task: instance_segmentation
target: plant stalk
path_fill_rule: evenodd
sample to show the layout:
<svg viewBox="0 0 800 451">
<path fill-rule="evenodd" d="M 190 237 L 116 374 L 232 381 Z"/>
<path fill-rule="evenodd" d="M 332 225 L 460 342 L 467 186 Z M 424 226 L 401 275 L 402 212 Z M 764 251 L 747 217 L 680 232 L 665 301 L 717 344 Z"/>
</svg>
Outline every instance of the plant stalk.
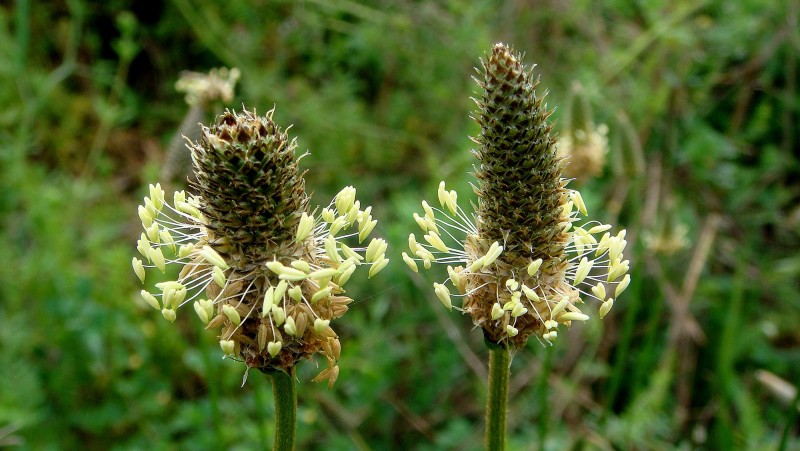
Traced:
<svg viewBox="0 0 800 451">
<path fill-rule="evenodd" d="M 295 443 L 297 408 L 297 395 L 296 386 L 293 374 L 288 374 L 282 371 L 273 371 L 268 373 L 271 380 L 275 405 L 275 437 L 273 451 L 293 451 Z"/>
<path fill-rule="evenodd" d="M 511 356 L 509 350 L 499 346 L 494 346 L 490 348 L 488 400 L 486 415 L 487 426 L 486 433 L 486 450 L 491 451 L 505 451 L 506 443 L 507 405 L 509 386 Z"/>
</svg>

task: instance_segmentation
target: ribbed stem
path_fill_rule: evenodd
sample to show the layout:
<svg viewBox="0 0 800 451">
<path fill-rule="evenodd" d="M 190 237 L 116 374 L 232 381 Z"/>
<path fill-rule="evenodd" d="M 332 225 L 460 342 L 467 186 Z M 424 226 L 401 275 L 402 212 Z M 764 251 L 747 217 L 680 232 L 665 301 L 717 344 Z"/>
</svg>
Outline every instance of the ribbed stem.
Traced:
<svg viewBox="0 0 800 451">
<path fill-rule="evenodd" d="M 275 404 L 275 437 L 273 451 L 293 451 L 295 442 L 297 406 L 297 395 L 295 382 L 293 374 L 288 374 L 282 371 L 270 371 L 269 375 L 272 385 Z"/>
<path fill-rule="evenodd" d="M 503 451 L 506 447 L 507 404 L 511 361 L 510 350 L 497 346 L 490 349 L 488 398 L 486 416 L 487 420 L 486 439 L 486 451 Z"/>
</svg>

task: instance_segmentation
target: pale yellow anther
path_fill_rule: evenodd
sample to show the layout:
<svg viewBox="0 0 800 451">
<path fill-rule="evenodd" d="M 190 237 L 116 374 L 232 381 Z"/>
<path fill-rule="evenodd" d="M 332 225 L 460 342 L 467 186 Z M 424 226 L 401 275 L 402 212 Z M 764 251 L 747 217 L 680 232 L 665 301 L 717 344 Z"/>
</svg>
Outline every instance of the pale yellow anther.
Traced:
<svg viewBox="0 0 800 451">
<path fill-rule="evenodd" d="M 536 303 L 540 302 L 540 299 L 538 295 L 535 291 L 535 290 L 525 285 L 522 285 L 522 291 L 526 297 L 526 298 L 532 302 Z"/>
<path fill-rule="evenodd" d="M 273 301 L 274 304 L 281 304 L 288 287 L 288 282 L 282 279 L 275 288 L 274 296 Z"/>
<path fill-rule="evenodd" d="M 490 247 L 485 256 L 482 266 L 484 268 L 486 268 L 490 265 L 502 254 L 503 248 L 498 242 L 494 242 Z"/>
<path fill-rule="evenodd" d="M 133 257 L 132 262 L 132 267 L 135 273 L 139 279 L 142 284 L 145 280 L 145 269 L 143 263 L 139 258 Z"/>
<path fill-rule="evenodd" d="M 170 248 L 170 249 L 174 254 L 176 251 L 176 245 L 174 240 L 170 232 L 166 229 L 162 229 L 159 231 L 159 235 L 161 242 L 167 244 Z"/>
<path fill-rule="evenodd" d="M 149 261 L 152 261 L 149 254 L 150 245 L 149 241 L 144 233 L 142 233 L 139 240 L 137 240 L 137 251 L 144 257 Z"/>
<path fill-rule="evenodd" d="M 224 288 L 227 281 L 226 277 L 223 270 L 219 266 L 214 266 L 212 270 L 212 279 L 220 288 Z"/>
<path fill-rule="evenodd" d="M 308 277 L 313 280 L 318 281 L 328 278 L 331 278 L 340 274 L 348 268 L 343 264 L 338 268 L 325 268 L 314 271 L 309 274 Z M 344 263 L 346 263 L 353 260 L 348 260 Z"/>
<path fill-rule="evenodd" d="M 194 245 L 188 244 L 186 245 L 181 245 L 178 249 L 177 257 L 180 259 L 184 258 L 190 255 L 194 249 Z"/>
<path fill-rule="evenodd" d="M 265 291 L 262 308 L 261 317 L 266 317 L 271 310 L 272 307 L 275 302 L 275 287 L 271 286 Z"/>
<path fill-rule="evenodd" d="M 299 243 L 305 240 L 310 234 L 313 229 L 314 223 L 314 217 L 305 212 L 303 212 L 299 221 L 297 232 L 295 238 L 295 242 Z"/>
<path fill-rule="evenodd" d="M 348 267 L 347 268 L 347 269 L 342 270 L 342 273 L 338 276 L 337 281 L 336 283 L 341 287 L 347 282 L 355 271 L 357 266 L 353 265 Z"/>
<path fill-rule="evenodd" d="M 145 229 L 149 241 L 155 243 L 160 243 L 160 237 L 159 233 L 160 229 L 158 223 L 153 222 L 148 228 Z"/>
<path fill-rule="evenodd" d="M 161 186 L 159 182 L 155 185 L 149 184 L 149 193 L 153 203 L 157 211 L 159 211 L 163 208 L 165 196 L 165 192 Z"/>
<path fill-rule="evenodd" d="M 563 216 L 565 216 L 569 217 L 572 211 L 573 205 L 574 205 L 572 201 L 569 201 L 561 205 Z"/>
<path fill-rule="evenodd" d="M 472 262 L 468 268 L 468 272 L 473 273 L 480 269 L 484 267 L 485 256 L 483 256 L 479 258 Z"/>
<path fill-rule="evenodd" d="M 327 223 L 331 223 L 335 220 L 336 216 L 336 213 L 331 209 L 326 207 L 322 209 L 321 215 L 322 219 Z"/>
<path fill-rule="evenodd" d="M 586 206 L 579 191 L 573 189 L 570 193 L 570 197 L 578 209 L 584 216 L 588 216 L 588 212 Z"/>
<path fill-rule="evenodd" d="M 508 279 L 505 284 L 507 289 L 511 291 L 517 291 L 519 287 L 519 283 L 514 279 Z"/>
<path fill-rule="evenodd" d="M 314 330 L 319 334 L 323 333 L 328 327 L 330 323 L 330 320 L 324 320 L 320 318 L 316 318 L 314 321 Z"/>
<path fill-rule="evenodd" d="M 547 333 L 543 334 L 542 338 L 549 342 L 551 342 L 557 338 L 557 331 L 554 330 Z"/>
<path fill-rule="evenodd" d="M 410 257 L 406 252 L 402 252 L 402 256 L 403 260 L 408 267 L 413 271 L 416 273 L 418 272 L 418 268 L 416 263 L 413 258 Z"/>
<path fill-rule="evenodd" d="M 378 238 L 373 238 L 365 251 L 365 258 L 367 262 L 375 262 L 377 257 L 382 254 L 387 250 L 388 245 L 386 241 L 382 239 Z"/>
<path fill-rule="evenodd" d="M 232 355 L 234 354 L 235 346 L 235 342 L 232 340 L 220 340 L 219 344 L 222 351 L 225 355 Z"/>
<path fill-rule="evenodd" d="M 194 309 L 199 318 L 204 324 L 208 324 L 210 318 L 200 302 L 201 301 L 195 301 L 193 304 Z"/>
<path fill-rule="evenodd" d="M 344 216 L 340 216 L 335 218 L 335 219 L 330 225 L 329 232 L 330 236 L 335 236 L 343 228 L 347 225 L 347 221 Z"/>
<path fill-rule="evenodd" d="M 558 322 L 554 320 L 546 320 L 544 323 L 545 326 L 547 330 L 553 329 L 558 327 Z"/>
<path fill-rule="evenodd" d="M 413 217 L 418 226 L 424 231 L 428 231 L 428 223 L 427 218 L 421 216 L 414 212 Z"/>
<path fill-rule="evenodd" d="M 160 248 L 154 248 L 150 247 L 148 250 L 149 260 L 151 260 L 156 267 L 163 273 L 165 273 L 166 263 L 163 253 Z"/>
<path fill-rule="evenodd" d="M 362 210 L 358 213 L 357 220 L 360 223 L 372 220 L 371 214 L 372 208 L 371 206 L 367 206 L 364 210 Z"/>
<path fill-rule="evenodd" d="M 614 302 L 614 298 L 609 298 L 609 299 L 602 303 L 599 309 L 599 316 L 601 319 L 605 317 L 611 309 L 613 306 Z"/>
<path fill-rule="evenodd" d="M 348 227 L 353 224 L 356 220 L 360 212 L 360 201 L 356 200 L 353 205 L 349 210 L 344 217 Z"/>
<path fill-rule="evenodd" d="M 434 283 L 434 291 L 437 297 L 442 303 L 444 306 L 450 310 L 452 310 L 452 304 L 450 296 L 450 293 L 448 289 L 444 284 Z"/>
<path fill-rule="evenodd" d="M 447 200 L 447 207 L 455 216 L 457 213 L 457 192 L 453 190 L 452 189 L 449 193 Z"/>
<path fill-rule="evenodd" d="M 322 299 L 329 297 L 331 295 L 332 287 L 331 288 L 330 286 L 323 289 L 318 290 L 317 292 L 313 294 L 311 300 L 309 301 L 313 304 L 317 302 Z"/>
<path fill-rule="evenodd" d="M 506 333 L 507 333 L 509 337 L 513 337 L 517 335 L 519 330 L 511 325 L 506 325 Z"/>
<path fill-rule="evenodd" d="M 290 264 L 292 267 L 305 273 L 309 273 L 311 272 L 311 268 L 308 262 L 304 260 L 300 259 L 299 259 L 292 261 Z"/>
<path fill-rule="evenodd" d="M 368 278 L 371 278 L 385 268 L 389 262 L 388 258 L 383 257 L 384 253 L 380 255 L 384 258 L 379 258 L 376 263 L 371 266 L 368 274 Z"/>
<path fill-rule="evenodd" d="M 527 270 L 528 275 L 533 276 L 538 271 L 542 264 L 543 260 L 541 258 L 537 258 L 539 259 L 534 260 L 528 265 Z"/>
<path fill-rule="evenodd" d="M 297 329 L 296 324 L 293 317 L 289 316 L 287 316 L 285 320 L 284 329 L 286 333 L 292 336 L 296 336 L 297 334 Z"/>
<path fill-rule="evenodd" d="M 438 197 L 438 199 L 442 207 L 446 207 L 447 201 L 449 194 L 446 190 L 445 187 L 445 182 L 441 181 L 438 187 L 437 193 Z"/>
<path fill-rule="evenodd" d="M 551 313 L 551 317 L 554 318 L 558 316 L 569 304 L 569 297 L 567 296 L 562 296 L 561 300 L 558 302 L 556 306 L 552 309 Z"/>
<path fill-rule="evenodd" d="M 491 312 L 491 316 L 492 320 L 497 320 L 503 316 L 505 312 L 501 305 L 498 302 L 494 303 Z"/>
<path fill-rule="evenodd" d="M 267 350 L 269 354 L 273 357 L 277 356 L 280 352 L 282 348 L 282 342 L 278 341 L 272 341 L 267 344 Z"/>
<path fill-rule="evenodd" d="M 612 261 L 611 264 L 607 279 L 609 283 L 614 281 L 628 272 L 629 268 L 629 261 L 627 260 L 620 262 L 619 258 Z"/>
<path fill-rule="evenodd" d="M 425 213 L 425 217 L 426 217 L 432 220 L 435 220 L 435 215 L 433 210 L 428 203 L 424 200 L 422 202 L 422 206 Z"/>
<path fill-rule="evenodd" d="M 558 317 L 558 321 L 562 322 L 569 321 L 587 321 L 590 317 L 580 312 L 564 312 Z"/>
<path fill-rule="evenodd" d="M 185 191 L 182 190 L 174 192 L 173 197 L 173 204 L 185 203 L 186 201 L 186 195 Z"/>
<path fill-rule="evenodd" d="M 138 208 L 138 214 L 140 219 L 142 223 L 143 228 L 146 229 L 152 225 L 154 220 L 154 217 L 150 211 L 143 206 L 140 205 Z"/>
<path fill-rule="evenodd" d="M 164 307 L 177 309 L 183 301 L 187 293 L 187 288 L 182 286 L 179 288 L 167 288 L 163 290 L 162 300 L 164 305 Z"/>
<path fill-rule="evenodd" d="M 454 287 L 458 287 L 461 286 L 461 281 L 460 272 L 455 270 L 452 266 L 448 265 L 447 268 L 448 276 L 452 283 Z"/>
<path fill-rule="evenodd" d="M 610 240 L 609 245 L 609 260 L 615 260 L 620 258 L 625 247 L 627 243 L 627 241 L 617 238 L 619 237 L 615 237 Z"/>
<path fill-rule="evenodd" d="M 629 286 L 631 279 L 630 274 L 626 274 L 616 287 L 615 292 L 615 297 L 619 297 L 621 293 L 625 291 L 625 289 Z"/>
<path fill-rule="evenodd" d="M 439 231 L 434 219 L 426 216 L 422 219 L 424 219 L 426 226 L 426 230 L 430 230 L 439 233 Z"/>
<path fill-rule="evenodd" d="M 363 242 L 369 235 L 373 230 L 377 223 L 377 220 L 370 219 L 359 224 L 359 232 L 358 237 L 359 243 Z"/>
<path fill-rule="evenodd" d="M 287 290 L 289 297 L 295 301 L 299 302 L 302 298 L 302 290 L 300 286 L 293 286 Z"/>
<path fill-rule="evenodd" d="M 448 253 L 449 249 L 441 239 L 437 233 L 433 231 L 431 231 L 422 237 L 432 246 L 438 250 L 442 252 Z"/>
<path fill-rule="evenodd" d="M 609 246 L 610 235 L 607 231 L 601 238 L 599 242 L 595 251 L 595 256 L 600 256 L 603 252 L 607 250 Z"/>
<path fill-rule="evenodd" d="M 286 318 L 286 311 L 282 308 L 276 305 L 272 305 L 271 316 L 276 325 L 279 326 L 283 324 Z"/>
<path fill-rule="evenodd" d="M 181 202 L 175 204 L 176 210 L 196 219 L 201 219 L 202 215 L 198 208 L 191 204 L 187 202 Z"/>
<path fill-rule="evenodd" d="M 339 264 L 343 261 L 338 253 L 336 240 L 335 240 L 334 236 L 330 235 L 326 238 L 324 246 L 327 256 L 335 266 Z"/>
<path fill-rule="evenodd" d="M 227 270 L 229 266 L 225 261 L 214 249 L 207 245 L 205 245 L 199 252 L 200 256 L 209 263 L 223 270 Z"/>
<path fill-rule="evenodd" d="M 416 255 L 418 247 L 419 248 L 420 247 L 416 240 L 415 236 L 413 233 L 409 235 L 408 241 L 408 245 L 411 252 Z"/>
<path fill-rule="evenodd" d="M 284 266 L 281 270 L 280 274 L 278 274 L 279 279 L 288 281 L 295 282 L 301 281 L 306 279 L 310 276 L 301 270 L 289 267 Z"/>
<path fill-rule="evenodd" d="M 529 311 L 529 310 L 522 305 L 523 304 L 517 303 L 514 307 L 511 312 L 511 316 L 516 318 L 525 314 Z"/>
<path fill-rule="evenodd" d="M 143 299 L 152 307 L 157 310 L 159 310 L 162 308 L 157 299 L 152 294 L 145 290 L 141 290 L 140 294 Z"/>
<path fill-rule="evenodd" d="M 574 280 L 574 284 L 577 285 L 581 283 L 586 277 L 592 269 L 594 261 L 587 258 L 583 257 L 577 267 L 575 276 Z"/>
<path fill-rule="evenodd" d="M 600 282 L 596 284 L 598 285 L 593 286 L 592 289 L 593 294 L 600 300 L 604 300 L 606 296 L 606 292 L 605 285 L 601 282 Z"/>
<path fill-rule="evenodd" d="M 339 247 L 344 256 L 347 260 L 351 260 L 355 262 L 359 262 L 364 260 L 364 257 L 357 252 L 353 249 L 345 244 L 340 242 Z"/>
<path fill-rule="evenodd" d="M 356 189 L 351 186 L 345 186 L 335 197 L 335 204 L 337 211 L 340 215 L 345 215 L 353 207 L 356 195 Z"/>
<path fill-rule="evenodd" d="M 161 310 L 162 315 L 166 320 L 170 322 L 174 322 L 176 318 L 176 311 L 168 308 L 165 308 Z"/>
<path fill-rule="evenodd" d="M 230 322 L 237 326 L 241 323 L 241 319 L 240 315 L 237 310 L 232 306 L 227 304 L 222 307 L 223 314 L 224 313 Z"/>
<path fill-rule="evenodd" d="M 267 262 L 265 265 L 266 267 L 276 274 L 281 274 L 285 267 L 282 263 L 276 260 L 272 260 L 274 261 Z"/>
<path fill-rule="evenodd" d="M 145 196 L 144 201 L 144 208 L 148 214 L 154 218 L 158 217 L 158 209 L 156 209 L 155 205 L 151 199 Z"/>
<path fill-rule="evenodd" d="M 603 225 L 598 225 L 591 228 L 588 231 L 589 234 L 595 234 L 605 232 L 611 229 L 612 226 L 608 224 L 601 224 Z"/>
</svg>

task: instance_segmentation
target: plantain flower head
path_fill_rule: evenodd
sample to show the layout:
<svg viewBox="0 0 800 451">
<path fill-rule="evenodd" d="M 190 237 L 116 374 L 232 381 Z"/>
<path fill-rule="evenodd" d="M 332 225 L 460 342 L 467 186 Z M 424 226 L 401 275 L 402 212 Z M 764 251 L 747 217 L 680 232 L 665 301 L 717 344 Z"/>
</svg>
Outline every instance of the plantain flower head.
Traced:
<svg viewBox="0 0 800 451">
<path fill-rule="evenodd" d="M 611 236 L 611 226 L 584 219 L 588 214 L 580 192 L 567 188 L 568 180 L 563 178 L 548 117 L 551 113 L 534 92 L 539 80 L 523 68 L 521 57 L 503 44 L 496 44 L 483 65 L 482 78 L 477 81 L 483 92 L 473 117 L 482 130 L 473 140 L 478 146 L 473 152 L 479 161 L 475 171 L 477 200 L 474 213 L 467 213 L 458 203 L 457 193 L 440 182 L 437 204 L 422 201 L 423 213 L 414 213 L 414 219 L 422 230 L 422 237 L 408 236 L 411 254 L 403 253 L 403 259 L 412 270 L 418 271 L 420 264 L 428 270 L 435 262 L 446 266 L 448 278 L 434 284 L 434 293 L 448 309 L 453 309 L 453 298 L 461 299 L 460 310 L 471 316 L 475 325 L 481 328 L 487 341 L 511 349 L 520 349 L 532 335 L 544 343 L 551 343 L 557 338 L 559 326 L 590 318 L 582 311 L 584 299 L 600 300 L 599 315 L 603 317 L 630 282 L 628 261 L 624 260 L 625 230 Z"/>
<path fill-rule="evenodd" d="M 219 329 L 219 343 L 224 354 L 241 358 L 251 369 L 290 371 L 299 361 L 321 352 L 329 364 L 314 380 L 328 380 L 330 386 L 336 381 L 341 346 L 331 322 L 344 314 L 352 300 L 344 295 L 344 286 L 359 265 L 368 265 L 370 278 L 387 265 L 386 242 L 380 238 L 366 241 L 377 222 L 371 216 L 371 207 L 362 207 L 352 186 L 345 187 L 319 214 L 309 211 L 304 179 L 295 154 L 296 143 L 272 119 L 273 111 L 262 117 L 246 110 L 239 114 L 227 110 L 212 127 L 203 127 L 201 141 L 190 144 L 196 180 L 191 183 L 195 195 L 177 191 L 170 206 L 160 185 L 150 185 L 150 195 L 138 209 L 144 230 L 136 246 L 143 259 L 133 258 L 133 269 L 144 284 L 147 269 L 155 268 L 163 273 L 172 265 L 179 267 L 177 278 L 155 284 L 155 293 L 142 289 L 142 297 L 169 321 L 174 321 L 179 307 L 189 303 L 207 329 Z"/>
<path fill-rule="evenodd" d="M 591 107 L 582 86 L 576 82 L 572 88 L 572 98 L 567 127 L 559 138 L 558 155 L 563 158 L 564 172 L 567 176 L 581 182 L 602 174 L 608 150 L 608 128 L 605 124 L 595 125 L 592 118 Z"/>
</svg>

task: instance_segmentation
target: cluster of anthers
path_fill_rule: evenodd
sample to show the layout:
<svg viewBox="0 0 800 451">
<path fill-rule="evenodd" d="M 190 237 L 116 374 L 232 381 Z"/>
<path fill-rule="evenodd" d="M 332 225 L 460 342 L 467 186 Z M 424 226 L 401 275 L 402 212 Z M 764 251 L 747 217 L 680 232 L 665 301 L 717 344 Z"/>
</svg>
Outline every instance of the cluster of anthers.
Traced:
<svg viewBox="0 0 800 451">
<path fill-rule="evenodd" d="M 132 263 L 136 275 L 144 284 L 146 268 L 156 268 L 163 274 L 171 264 L 181 268 L 176 279 L 155 283 L 157 293 L 141 290 L 142 298 L 171 322 L 175 321 L 178 308 L 191 302 L 198 317 L 210 329 L 222 328 L 219 343 L 223 353 L 232 356 L 241 355 L 249 367 L 264 369 L 289 369 L 301 358 L 308 358 L 315 352 L 324 353 L 329 364 L 314 380 L 327 380 L 331 386 L 340 372 L 337 365 L 341 347 L 330 321 L 344 314 L 352 300 L 342 295 L 344 286 L 359 265 L 369 265 L 369 278 L 381 271 L 389 261 L 384 255 L 388 245 L 383 239 L 373 238 L 366 247 L 347 246 L 348 238 L 362 244 L 378 222 L 371 217 L 371 206 L 361 210 L 355 188 L 348 186 L 338 193 L 332 202 L 317 216 L 302 213 L 294 239 L 296 254 L 292 259 L 275 258 L 257 267 L 241 267 L 231 260 L 236 254 L 227 254 L 225 240 L 216 239 L 208 230 L 201 199 L 181 191 L 174 192 L 173 205 L 166 203 L 164 190 L 157 184 L 149 187 L 150 195 L 138 209 L 144 230 L 136 246 L 144 260 L 134 257 Z"/>
<path fill-rule="evenodd" d="M 542 258 L 509 264 L 502 261 L 505 243 L 495 241 L 483 252 L 475 252 L 479 238 L 475 215 L 468 214 L 458 204 L 456 191 L 446 189 L 442 180 L 438 190 L 439 209 L 422 200 L 423 214 L 414 213 L 413 217 L 424 233 L 422 242 L 412 233 L 409 237 L 409 247 L 414 257 L 403 251 L 403 260 L 414 272 L 418 272 L 420 262 L 425 269 L 430 269 L 433 263 L 446 265 L 448 278 L 433 284 L 435 294 L 446 308 L 453 309 L 452 297 L 464 298 L 462 311 L 472 316 L 476 324 L 486 331 L 498 331 L 491 336 L 495 342 L 512 342 L 523 330 L 529 335 L 533 334 L 543 342 L 550 343 L 558 336 L 558 325 L 590 319 L 579 307 L 587 297 L 600 301 L 599 315 L 602 319 L 612 308 L 614 301 L 630 284 L 629 261 L 624 259 L 623 252 L 627 243 L 624 229 L 614 236 L 610 234 L 611 225 L 591 221 L 576 227 L 582 216 L 589 216 L 579 191 L 563 188 L 560 228 L 567 236 L 566 265 L 544 262 Z M 492 294 L 489 302 L 485 299 L 471 299 L 489 287 Z M 447 285 L 454 287 L 455 295 Z"/>
</svg>

